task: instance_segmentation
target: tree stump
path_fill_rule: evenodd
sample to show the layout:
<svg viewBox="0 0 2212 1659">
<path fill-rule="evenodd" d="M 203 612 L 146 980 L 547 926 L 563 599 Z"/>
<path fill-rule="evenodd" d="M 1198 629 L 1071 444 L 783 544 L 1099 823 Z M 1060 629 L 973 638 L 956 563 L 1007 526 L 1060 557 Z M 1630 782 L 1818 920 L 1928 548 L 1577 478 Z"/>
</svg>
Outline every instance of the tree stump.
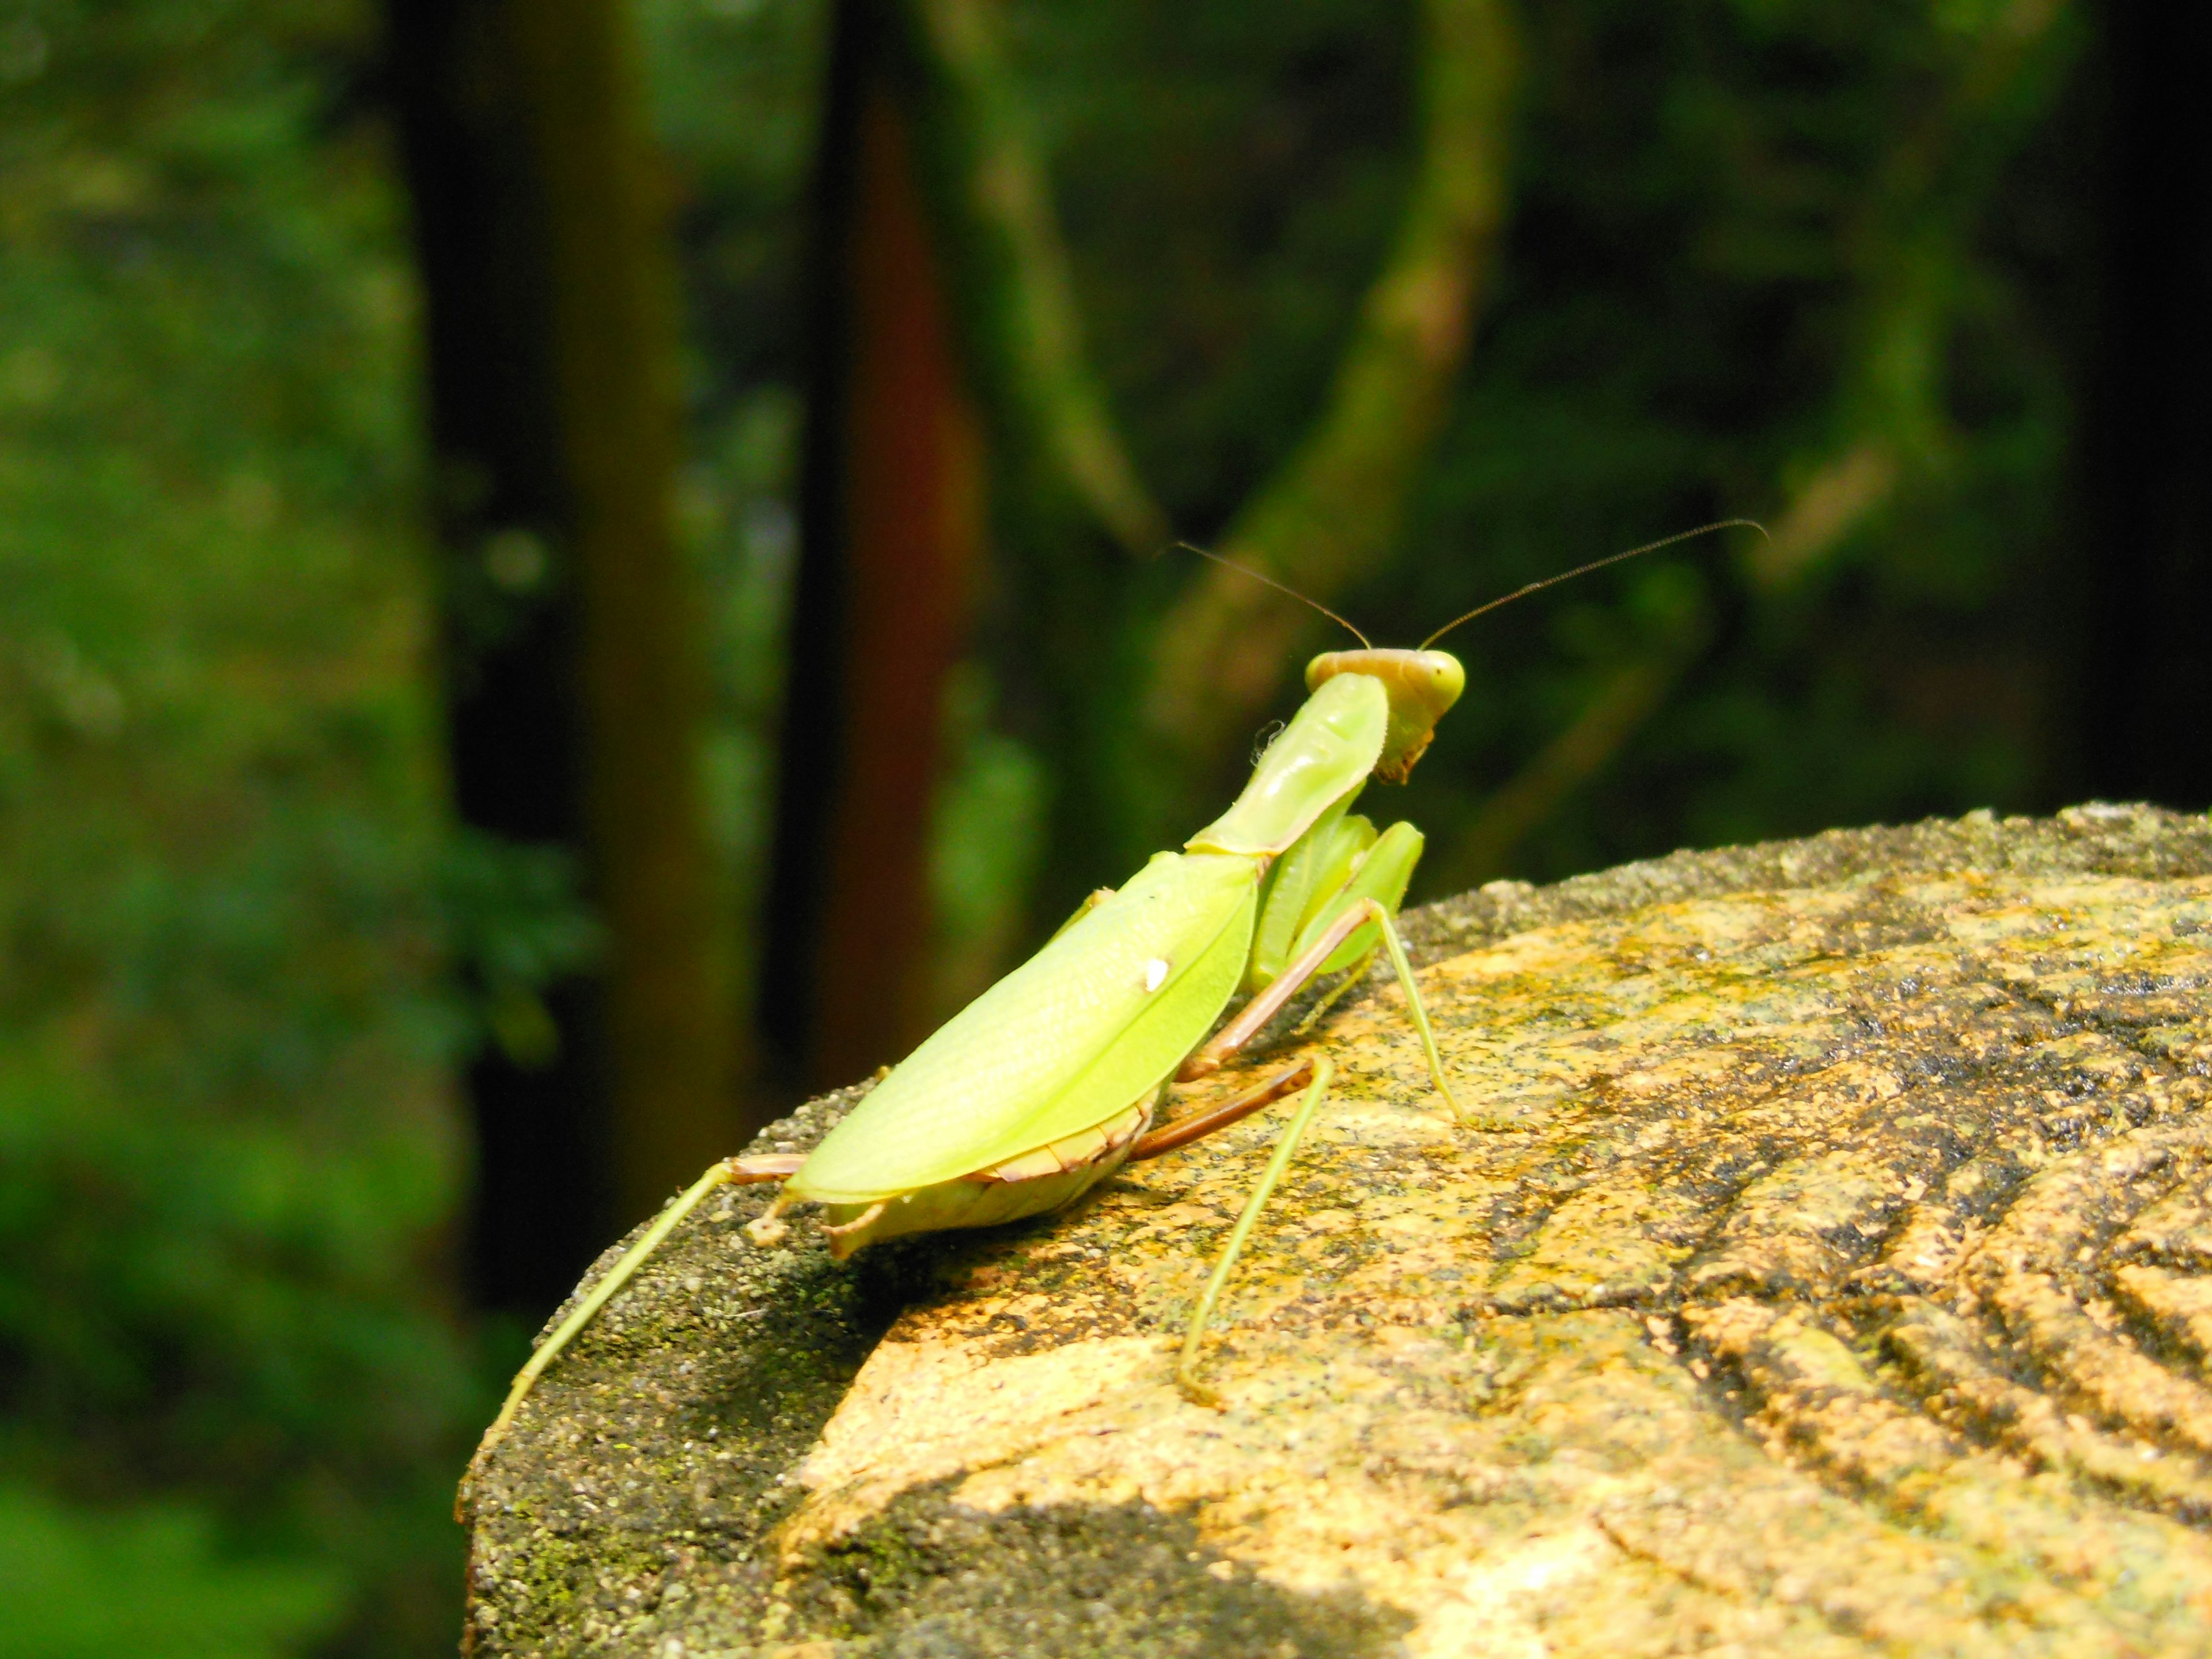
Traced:
<svg viewBox="0 0 2212 1659">
<path fill-rule="evenodd" d="M 2212 827 L 2155 809 L 2088 805 L 2047 821 L 1969 819 L 1661 859 L 1540 890 L 1501 883 L 1408 919 L 1455 1086 L 1503 1128 L 1455 1129 L 1427 1081 L 1395 989 L 1378 981 L 1320 1030 L 1341 1077 L 1232 1280 L 1206 1361 L 1225 1410 L 1185 1403 L 1170 1380 L 1183 1318 L 1281 1121 L 1279 1109 L 1123 1175 L 1072 1212 L 1000 1231 L 894 1243 L 838 1267 L 804 1224 L 783 1249 L 756 1249 L 738 1225 L 765 1200 L 747 1188 L 703 1211 L 550 1371 L 474 1492 L 470 1644 L 476 1655 L 927 1656 L 2206 1654 L 2212 1626 Z M 849 1090 L 773 1127 L 757 1149 L 804 1147 L 858 1096 Z"/>
</svg>

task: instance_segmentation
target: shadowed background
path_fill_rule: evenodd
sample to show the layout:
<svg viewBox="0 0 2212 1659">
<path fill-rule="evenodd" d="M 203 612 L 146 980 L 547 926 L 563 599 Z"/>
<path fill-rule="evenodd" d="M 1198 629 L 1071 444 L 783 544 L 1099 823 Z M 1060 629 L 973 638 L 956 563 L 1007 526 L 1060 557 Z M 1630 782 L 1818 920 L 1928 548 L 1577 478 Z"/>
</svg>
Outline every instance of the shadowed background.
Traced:
<svg viewBox="0 0 2212 1659">
<path fill-rule="evenodd" d="M 26 0 L 0 25 L 0 1483 L 1 1654 L 445 1652 L 459 1604 L 450 1480 L 528 1335 L 599 1248 L 774 1111 L 896 1057 L 1104 884 L 1211 815 L 1333 630 L 1265 589 L 1159 548 L 1185 535 L 1290 580 L 1395 644 L 1531 578 L 1722 515 L 1766 524 L 1593 576 L 1455 635 L 1470 690 L 1393 811 L 1430 837 L 1416 901 L 1504 876 L 1540 880 L 1664 850 L 1984 806 L 2030 811 L 2098 793 L 2201 811 L 2212 798 L 2207 276 L 2212 276 L 2212 122 L 2180 81 L 2212 24 L 2141 0 Z"/>
</svg>

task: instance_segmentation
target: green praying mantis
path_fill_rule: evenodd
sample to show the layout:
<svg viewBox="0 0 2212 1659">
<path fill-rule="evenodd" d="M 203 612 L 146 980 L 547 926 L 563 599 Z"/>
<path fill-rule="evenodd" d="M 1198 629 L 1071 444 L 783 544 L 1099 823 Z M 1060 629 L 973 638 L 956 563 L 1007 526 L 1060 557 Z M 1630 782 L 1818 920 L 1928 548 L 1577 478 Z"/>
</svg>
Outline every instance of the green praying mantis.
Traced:
<svg viewBox="0 0 2212 1659">
<path fill-rule="evenodd" d="M 1464 622 L 1543 587 L 1743 520 L 1729 520 L 1665 538 L 1528 585 L 1459 617 L 1415 648 L 1328 652 L 1307 665 L 1308 699 L 1265 751 L 1236 802 L 1176 852 L 1159 852 L 1120 890 L 1096 893 L 1044 946 L 925 1041 L 805 1154 L 738 1155 L 717 1163 L 673 1201 L 538 1348 L 519 1374 L 478 1456 L 500 1439 L 538 1376 L 699 1204 L 726 1185 L 781 1181 L 781 1192 L 747 1231 L 763 1247 L 785 1237 L 784 1213 L 797 1204 L 817 1204 L 834 1256 L 902 1234 L 992 1225 L 1059 1210 L 1123 1167 L 1193 1142 L 1303 1088 L 1304 1094 L 1218 1258 L 1188 1326 L 1175 1376 L 1187 1398 L 1218 1404 L 1196 1376 L 1202 1335 L 1233 1265 L 1334 1079 L 1328 1059 L 1310 1055 L 1243 1094 L 1157 1127 L 1174 1085 L 1205 1076 L 1250 1042 L 1301 990 L 1328 974 L 1347 974 L 1310 1021 L 1362 977 L 1378 951 L 1388 954 L 1436 1087 L 1461 1127 L 1480 1127 L 1454 1095 L 1419 988 L 1394 921 L 1425 844 L 1420 831 L 1402 821 L 1382 831 L 1350 809 L 1370 778 L 1403 782 L 1465 686 L 1462 665 L 1433 643 Z M 1215 1027 L 1240 991 L 1249 998 L 1228 1023 Z"/>
</svg>

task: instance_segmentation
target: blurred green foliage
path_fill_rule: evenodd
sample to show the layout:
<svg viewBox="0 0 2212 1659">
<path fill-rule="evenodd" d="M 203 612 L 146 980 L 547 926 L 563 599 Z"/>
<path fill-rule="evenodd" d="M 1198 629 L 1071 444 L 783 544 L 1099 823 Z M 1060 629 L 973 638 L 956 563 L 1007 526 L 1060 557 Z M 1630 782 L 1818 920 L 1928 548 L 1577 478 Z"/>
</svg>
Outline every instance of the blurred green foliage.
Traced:
<svg viewBox="0 0 2212 1659">
<path fill-rule="evenodd" d="M 1533 13 L 1531 96 L 1514 243 L 1455 426 L 1439 454 L 1406 563 L 1360 603 L 1415 625 L 1548 570 L 1729 512 L 1765 518 L 1777 543 L 1736 535 L 1701 556 L 1624 569 L 1480 623 L 1455 641 L 1472 665 L 1466 717 L 1447 728 L 1421 809 L 1443 852 L 1439 872 L 1466 880 L 1499 871 L 1451 866 L 1480 792 L 1577 714 L 1617 665 L 1685 640 L 1689 660 L 1674 690 L 1591 787 L 1571 796 L 1510 861 L 1513 873 L 1548 878 L 1648 853 L 1968 809 L 2055 805 L 2064 649 L 2048 599 L 2065 545 L 2066 448 L 2072 416 L 2065 244 L 2082 187 L 2055 109 L 2078 46 L 2075 20 L 2058 6 L 1851 6 L 1730 0 L 1665 10 L 1598 3 Z M 1826 541 L 1802 515 L 1814 487 L 1841 482 Z"/>
<path fill-rule="evenodd" d="M 1334 601 L 1379 641 L 1410 643 L 1473 605 L 1563 568 L 1727 514 L 1756 515 L 1776 531 L 1771 551 L 1747 533 L 1601 575 L 1476 624 L 1450 643 L 1469 663 L 1469 690 L 1407 793 L 1371 808 L 1413 817 L 1431 836 L 1417 899 L 1504 874 L 1546 878 L 1670 848 L 1972 808 L 2047 805 L 2066 787 L 2057 758 L 2069 640 L 2050 600 L 2062 546 L 2075 361 L 2072 264 L 2087 188 L 2064 100 L 2083 25 L 2060 0 L 1936 6 L 1806 0 L 1701 0 L 1666 7 L 1575 0 L 1521 9 L 1526 61 L 1510 230 L 1454 410 L 1396 556 Z M 1267 8 L 1028 1 L 1012 9 L 1018 56 L 1036 98 L 1094 350 L 1141 471 L 1184 532 L 1215 536 L 1287 454 L 1316 409 L 1399 210 L 1409 162 L 1414 22 L 1405 9 L 1322 0 Z M 1612 717 L 1614 730 L 1532 821 L 1510 828 L 1499 793 L 1564 732 Z M 1168 571 L 1127 624 L 1139 641 L 1190 571 Z"/>
<path fill-rule="evenodd" d="M 272 0 L 56 0 L 9 10 L 0 57 L 0 1471 L 53 1495 L 5 1506 L 11 1641 L 52 1632 L 46 1650 L 258 1654 L 341 1624 L 361 1651 L 443 1648 L 458 1617 L 459 1542 L 442 1510 L 484 1389 L 451 1319 L 443 1248 L 462 1158 L 445 1069 L 458 1014 L 436 992 L 441 814 L 414 527 L 411 289 L 388 156 L 356 92 L 374 21 L 362 8 Z M 179 1506 L 137 1521 L 109 1510 L 149 1489 Z"/>
<path fill-rule="evenodd" d="M 420 579 L 412 295 L 387 137 L 363 79 L 374 45 L 365 7 L 295 0 L 32 0 L 0 15 L 0 1583 L 15 1611 L 0 1652 L 161 1651 L 155 1632 L 197 1627 L 203 1653 L 445 1651 L 459 1605 L 449 1485 L 489 1389 L 449 1306 L 447 1242 L 463 1162 L 447 1064 L 485 1037 L 530 1051 L 533 987 L 592 948 L 565 872 L 444 836 Z M 1404 640 L 1518 582 L 1726 512 L 1768 516 L 1796 562 L 1733 544 L 1606 574 L 1459 635 L 1471 688 L 1407 794 L 1386 802 L 1430 832 L 1429 895 L 1503 872 L 1544 878 L 1673 846 L 2050 799 L 2063 621 L 2048 614 L 2072 412 L 2064 289 L 2074 211 L 2062 103 L 2077 25 L 2057 4 L 1565 0 L 1522 9 L 1528 58 L 1512 228 L 1456 405 L 1397 558 L 1344 601 L 1377 635 Z M 1144 477 L 1186 533 L 1216 532 L 1294 446 L 1319 404 L 1409 177 L 1415 30 L 1409 9 L 1367 0 L 1020 0 L 1007 9 L 1015 64 L 1042 137 L 1095 360 Z M 803 220 L 827 9 L 817 0 L 638 0 L 688 282 L 692 446 L 684 518 L 715 607 L 712 806 L 740 927 L 757 893 L 793 533 Z M 961 757 L 938 831 L 947 984 L 969 984 L 1012 947 L 1056 756 L 1024 741 L 1018 676 L 986 659 L 959 678 L 947 714 Z M 1635 718 L 1521 835 L 1498 835 L 1497 790 L 1613 695 Z M 1136 570 L 1101 656 L 1131 662 L 1187 571 Z M 78 1618 L 94 1583 L 138 1628 Z M 442 952 L 463 957 L 474 1001 L 439 990 Z"/>
<path fill-rule="evenodd" d="M 0 1487 L 0 1592 L 12 1614 L 0 1628 L 0 1655 L 8 1659 L 109 1659 L 125 1653 L 137 1659 L 256 1659 L 295 1650 L 303 1639 L 327 1632 L 340 1607 L 337 1575 L 325 1570 L 228 1563 L 215 1552 L 204 1516 L 173 1506 L 112 1515 L 71 1510 L 33 1492 Z"/>
<path fill-rule="evenodd" d="M 1454 409 L 1397 548 L 1339 601 L 1378 638 L 1411 641 L 1473 604 L 1569 565 L 1725 514 L 1759 517 L 1776 541 L 1741 533 L 1589 580 L 1457 635 L 1471 688 L 1407 793 L 1375 806 L 1421 823 L 1431 842 L 1416 898 L 1504 874 L 1544 878 L 1672 848 L 1973 808 L 2027 809 L 2063 799 L 2071 639 L 2065 552 L 2088 143 L 2069 91 L 2087 23 L 2065 0 L 1857 7 L 1827 0 L 1700 0 L 1658 10 L 1614 0 L 1521 8 L 1525 58 L 1510 225 Z M 1138 471 L 1182 533 L 1216 538 L 1291 454 L 1322 405 L 1369 282 L 1388 251 L 1413 171 L 1420 27 L 1413 6 L 1312 0 L 1264 8 L 1121 0 L 1006 0 L 997 17 L 1072 258 L 1084 333 Z M 641 9 L 678 190 L 695 356 L 694 527 L 720 605 L 719 810 L 742 928 L 757 882 L 789 543 L 805 187 L 825 9 L 817 0 L 651 0 Z M 1126 760 L 1048 709 L 1021 577 L 1002 569 L 988 588 L 980 656 L 952 686 L 945 716 L 955 761 L 936 829 L 941 1002 L 957 1005 L 1076 892 L 1121 872 L 1042 833 L 1073 769 L 1113 775 Z M 1099 723 L 1125 721 L 1158 623 L 1195 571 L 1173 560 L 1120 572 L 1079 602 Z M 1000 471 L 1000 559 L 1057 558 L 1072 526 Z"/>
</svg>

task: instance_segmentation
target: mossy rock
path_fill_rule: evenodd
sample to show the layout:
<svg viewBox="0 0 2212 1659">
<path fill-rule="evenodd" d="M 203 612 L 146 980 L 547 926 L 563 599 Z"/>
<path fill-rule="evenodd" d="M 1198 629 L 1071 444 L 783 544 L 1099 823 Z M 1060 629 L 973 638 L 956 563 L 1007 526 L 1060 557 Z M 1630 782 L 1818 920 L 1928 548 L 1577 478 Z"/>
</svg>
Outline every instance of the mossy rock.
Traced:
<svg viewBox="0 0 2212 1659">
<path fill-rule="evenodd" d="M 1383 983 L 1323 1026 L 1341 1079 L 1231 1284 L 1206 1362 L 1225 1410 L 1185 1403 L 1170 1381 L 1183 1316 L 1280 1121 L 1279 1111 L 1128 1172 L 1073 1212 L 1015 1229 L 883 1246 L 840 1267 L 804 1224 L 775 1251 L 745 1240 L 757 1189 L 710 1205 L 551 1370 L 474 1491 L 471 1642 L 477 1655 L 885 1656 L 2206 1654 L 2212 1632 L 2212 827 L 2153 809 L 2086 806 L 2047 821 L 1970 819 L 1660 859 L 1540 890 L 1503 883 L 1409 919 L 1455 1088 L 1502 1127 L 1455 1128 Z M 855 1096 L 848 1091 L 772 1127 L 759 1149 L 808 1145 Z"/>
</svg>

